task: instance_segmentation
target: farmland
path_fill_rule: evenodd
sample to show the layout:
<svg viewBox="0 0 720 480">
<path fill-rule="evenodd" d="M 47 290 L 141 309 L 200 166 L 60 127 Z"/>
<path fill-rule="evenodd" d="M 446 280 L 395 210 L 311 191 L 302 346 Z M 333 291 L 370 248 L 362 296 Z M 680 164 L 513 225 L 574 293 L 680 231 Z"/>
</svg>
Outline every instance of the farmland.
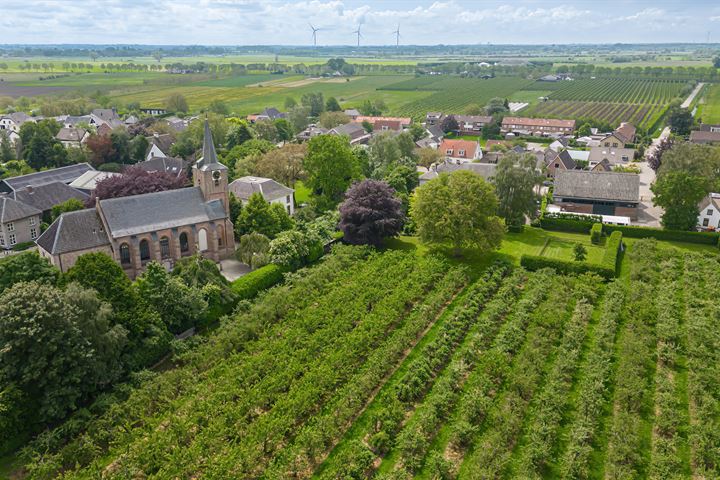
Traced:
<svg viewBox="0 0 720 480">
<path fill-rule="evenodd" d="M 176 368 L 155 375 L 138 388 L 94 409 L 95 416 L 79 415 L 67 428 L 44 433 L 26 454 L 30 478 L 50 478 L 63 469 L 65 478 L 357 478 L 716 478 L 720 473 L 718 461 L 718 352 L 717 255 L 710 246 L 698 252 L 648 240 L 629 240 L 620 279 L 604 284 L 596 278 L 557 275 L 549 270 L 529 272 L 517 267 L 518 254 L 530 253 L 568 259 L 570 246 L 579 241 L 589 246 L 587 235 L 547 232 L 530 228 L 523 234 L 508 234 L 499 252 L 490 256 L 453 259 L 426 250 L 410 237 L 394 241 L 383 252 L 360 247 L 340 247 L 318 265 L 296 275 L 239 311 L 193 351 L 179 358 Z M 592 262 L 605 252 L 602 245 L 589 252 Z"/>
<path fill-rule="evenodd" d="M 706 87 L 706 89 L 703 97 L 699 103 L 699 109 L 697 115 L 698 117 L 702 118 L 703 122 L 708 123 L 716 124 L 720 123 L 720 84 L 714 84 Z"/>
<path fill-rule="evenodd" d="M 594 119 L 604 121 L 615 125 L 624 121 L 633 123 L 644 128 L 652 128 L 666 110 L 668 104 L 679 96 L 686 86 L 684 82 L 656 80 L 607 79 L 593 79 L 559 82 L 554 84 L 547 82 L 537 82 L 532 88 L 549 88 L 548 101 L 537 104 L 528 112 L 533 116 L 539 116 L 555 118 Z"/>
</svg>

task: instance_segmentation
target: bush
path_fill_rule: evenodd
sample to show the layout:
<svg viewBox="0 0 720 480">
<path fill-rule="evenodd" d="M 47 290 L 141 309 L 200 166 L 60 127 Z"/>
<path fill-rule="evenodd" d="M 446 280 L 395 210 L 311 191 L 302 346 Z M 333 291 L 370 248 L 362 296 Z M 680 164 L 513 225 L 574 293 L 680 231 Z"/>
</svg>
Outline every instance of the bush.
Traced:
<svg viewBox="0 0 720 480">
<path fill-rule="evenodd" d="M 283 279 L 283 271 L 281 267 L 277 265 L 271 264 L 260 268 L 243 276 L 232 282 L 231 287 L 233 291 L 237 294 L 240 300 L 254 298 L 259 292 L 277 284 Z"/>
<path fill-rule="evenodd" d="M 600 223 L 594 223 L 591 228 L 590 235 L 591 243 L 597 245 L 600 243 L 602 234 L 602 224 Z"/>
<path fill-rule="evenodd" d="M 606 225 L 603 226 L 604 232 L 609 233 L 620 231 L 625 237 L 636 238 L 653 238 L 660 240 L 712 245 L 718 245 L 718 240 L 720 234 L 716 232 L 701 232 L 687 231 L 667 230 L 656 228 L 634 226 Z"/>
<path fill-rule="evenodd" d="M 615 275 L 615 269 L 607 267 L 603 265 L 598 265 L 582 262 L 574 262 L 531 255 L 522 255 L 520 263 L 522 267 L 530 271 L 539 270 L 543 268 L 551 268 L 562 274 L 571 274 L 594 273 L 608 280 L 612 279 Z"/>
<path fill-rule="evenodd" d="M 30 241 L 28 242 L 23 242 L 15 244 L 12 248 L 13 251 L 23 251 L 35 246 L 35 242 L 34 241 Z"/>
</svg>

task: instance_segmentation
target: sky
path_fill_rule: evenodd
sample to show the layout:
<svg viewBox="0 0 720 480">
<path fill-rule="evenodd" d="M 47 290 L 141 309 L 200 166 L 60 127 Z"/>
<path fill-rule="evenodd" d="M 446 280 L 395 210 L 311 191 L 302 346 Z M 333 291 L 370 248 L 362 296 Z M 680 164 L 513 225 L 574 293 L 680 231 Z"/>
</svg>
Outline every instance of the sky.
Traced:
<svg viewBox="0 0 720 480">
<path fill-rule="evenodd" d="M 357 40 L 353 33 L 360 25 L 362 36 L 361 43 L 367 45 L 386 45 L 395 43 L 394 32 L 399 25 L 401 43 L 421 45 L 449 44 L 655 43 L 676 42 L 706 42 L 709 33 L 711 42 L 720 43 L 720 0 L 651 1 L 647 0 L 570 0 L 558 3 L 532 0 L 496 1 L 442 0 L 430 1 L 414 0 L 166 0 L 0 0 L 0 43 L 82 43 L 105 44 L 121 43 L 170 45 L 187 44 L 218 45 L 312 45 L 311 24 L 320 29 L 317 33 L 318 45 L 352 45 Z"/>
</svg>

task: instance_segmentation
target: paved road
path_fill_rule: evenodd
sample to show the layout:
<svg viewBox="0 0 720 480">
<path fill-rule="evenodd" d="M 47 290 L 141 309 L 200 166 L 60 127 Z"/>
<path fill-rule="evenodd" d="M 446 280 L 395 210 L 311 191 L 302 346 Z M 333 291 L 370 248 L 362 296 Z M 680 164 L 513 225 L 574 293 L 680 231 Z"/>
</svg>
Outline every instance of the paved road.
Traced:
<svg viewBox="0 0 720 480">
<path fill-rule="evenodd" d="M 689 107 L 697 95 L 704 85 L 702 82 L 697 84 L 695 88 L 688 97 L 681 105 L 682 108 L 689 108 Z"/>
<path fill-rule="evenodd" d="M 669 137 L 671 132 L 669 127 L 665 127 L 657 138 L 654 138 L 650 146 L 646 149 L 645 156 L 646 159 L 656 150 L 661 141 Z"/>
</svg>

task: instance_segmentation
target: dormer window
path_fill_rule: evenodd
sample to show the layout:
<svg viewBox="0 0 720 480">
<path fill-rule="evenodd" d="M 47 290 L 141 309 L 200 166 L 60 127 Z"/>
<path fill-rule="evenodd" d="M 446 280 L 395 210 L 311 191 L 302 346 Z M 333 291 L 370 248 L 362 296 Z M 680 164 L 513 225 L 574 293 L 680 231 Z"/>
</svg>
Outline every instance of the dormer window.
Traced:
<svg viewBox="0 0 720 480">
<path fill-rule="evenodd" d="M 465 150 L 459 150 L 459 156 L 464 156 L 465 154 Z"/>
<path fill-rule="evenodd" d="M 451 156 L 453 154 L 453 150 L 451 149 L 447 149 L 446 151 L 446 155 Z"/>
</svg>

